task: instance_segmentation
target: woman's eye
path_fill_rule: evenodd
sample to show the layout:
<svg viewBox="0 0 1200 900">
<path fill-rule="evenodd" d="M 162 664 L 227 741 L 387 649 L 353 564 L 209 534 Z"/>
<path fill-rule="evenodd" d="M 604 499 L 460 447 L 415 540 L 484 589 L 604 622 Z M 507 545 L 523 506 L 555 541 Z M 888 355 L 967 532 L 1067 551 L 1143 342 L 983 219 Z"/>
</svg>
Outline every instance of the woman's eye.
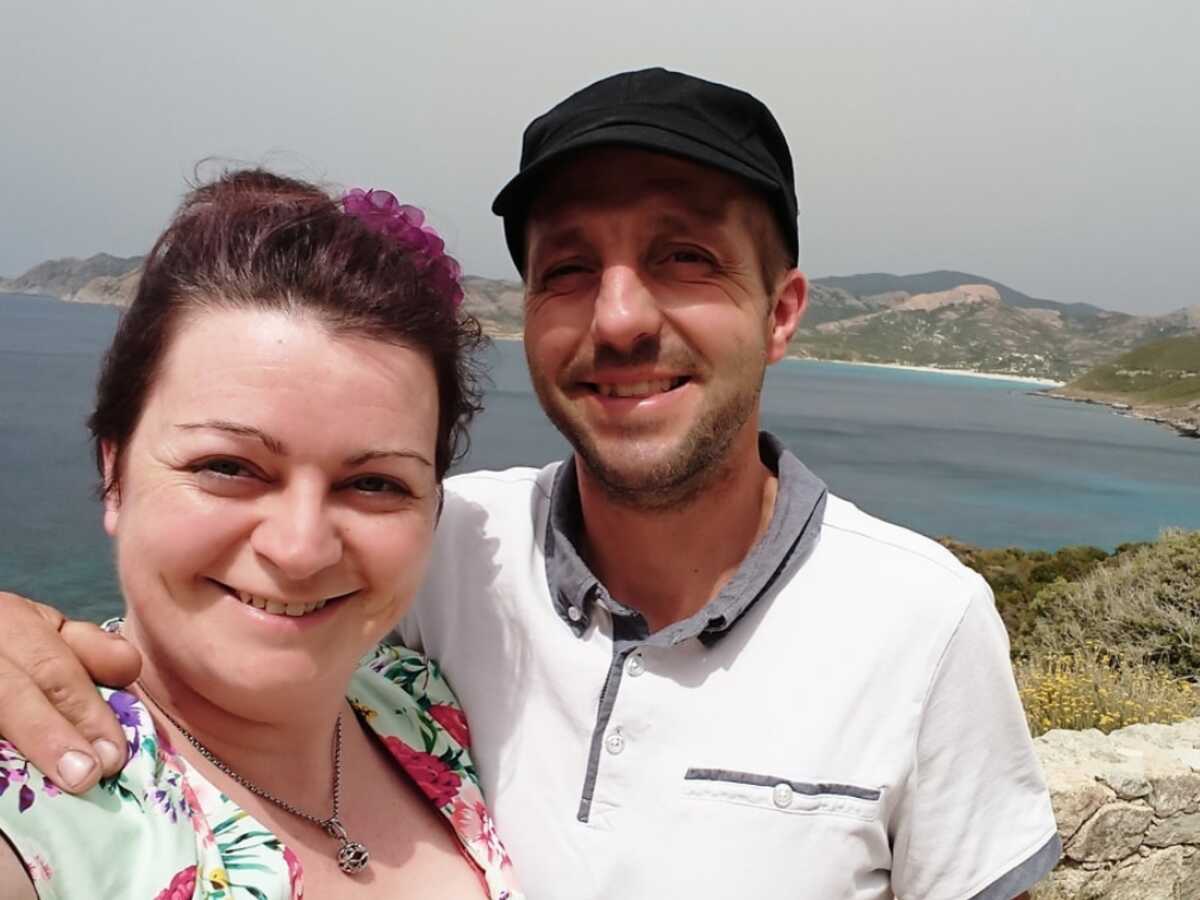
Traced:
<svg viewBox="0 0 1200 900">
<path fill-rule="evenodd" d="M 405 494 L 409 493 L 402 485 L 390 479 L 379 476 L 364 476 L 354 480 L 351 485 L 360 492 L 373 494 L 382 493 L 388 493 Z"/>
<path fill-rule="evenodd" d="M 236 477 L 250 474 L 249 470 L 242 464 L 234 460 L 228 459 L 212 459 L 199 464 L 197 471 L 209 473 L 224 477 Z"/>
</svg>

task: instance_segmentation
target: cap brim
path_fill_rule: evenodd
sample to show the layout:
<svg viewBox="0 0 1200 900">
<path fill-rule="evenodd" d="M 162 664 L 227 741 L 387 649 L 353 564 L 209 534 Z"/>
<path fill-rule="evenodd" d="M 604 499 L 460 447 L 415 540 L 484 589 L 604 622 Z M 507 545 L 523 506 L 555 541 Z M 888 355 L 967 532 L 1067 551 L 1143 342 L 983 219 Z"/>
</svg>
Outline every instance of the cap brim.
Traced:
<svg viewBox="0 0 1200 900">
<path fill-rule="evenodd" d="M 565 158 L 585 149 L 602 146 L 623 146 L 665 153 L 715 168 L 743 178 L 769 192 L 780 191 L 777 181 L 732 157 L 721 148 L 703 141 L 656 126 L 639 123 L 622 122 L 600 125 L 572 138 L 516 175 L 498 193 L 491 207 L 494 214 L 505 217 L 523 213 L 533 198 L 536 188 L 548 169 Z"/>
</svg>

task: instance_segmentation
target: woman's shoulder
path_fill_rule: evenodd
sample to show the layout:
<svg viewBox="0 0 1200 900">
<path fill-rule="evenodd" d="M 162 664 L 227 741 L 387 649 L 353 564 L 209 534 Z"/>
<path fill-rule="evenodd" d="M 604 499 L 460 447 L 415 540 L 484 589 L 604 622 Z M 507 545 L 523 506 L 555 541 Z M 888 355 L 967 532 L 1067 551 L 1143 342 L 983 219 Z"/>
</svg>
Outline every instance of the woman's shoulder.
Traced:
<svg viewBox="0 0 1200 900">
<path fill-rule="evenodd" d="M 195 840 L 191 825 L 193 811 L 182 773 L 162 751 L 150 714 L 130 692 L 99 688 L 123 728 L 127 761 L 122 771 L 79 796 L 62 792 L 9 743 L 0 741 L 0 827 L 28 869 L 41 896 L 127 896 L 131 880 L 153 895 L 186 865 L 195 862 Z"/>
<path fill-rule="evenodd" d="M 363 661 L 351 684 L 348 696 L 356 711 L 379 733 L 411 733 L 414 723 L 446 737 L 461 749 L 470 748 L 470 736 L 465 717 L 457 700 L 438 663 L 425 655 L 398 644 L 381 643 Z"/>
<path fill-rule="evenodd" d="M 376 734 L 395 761 L 446 820 L 480 870 L 493 898 L 520 898 L 514 883 L 509 858 L 499 838 L 480 790 L 477 772 L 470 754 L 470 734 L 465 717 L 437 662 L 401 645 L 381 644 L 367 657 L 351 682 L 347 697 L 358 715 Z"/>
</svg>

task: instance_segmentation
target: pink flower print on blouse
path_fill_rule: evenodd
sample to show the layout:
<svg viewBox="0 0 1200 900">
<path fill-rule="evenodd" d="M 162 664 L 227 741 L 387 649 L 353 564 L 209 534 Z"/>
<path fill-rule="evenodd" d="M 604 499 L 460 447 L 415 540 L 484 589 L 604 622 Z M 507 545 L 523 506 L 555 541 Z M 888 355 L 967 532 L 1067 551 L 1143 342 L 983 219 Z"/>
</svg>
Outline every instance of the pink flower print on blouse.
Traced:
<svg viewBox="0 0 1200 900">
<path fill-rule="evenodd" d="M 31 860 L 27 862 L 26 867 L 31 879 L 34 883 L 51 881 L 53 877 L 53 870 L 48 861 L 40 854 L 35 854 Z"/>
<path fill-rule="evenodd" d="M 155 900 L 191 900 L 194 894 L 196 885 L 197 869 L 196 865 L 191 865 L 178 872 L 172 879 L 169 885 L 156 895 Z"/>
<path fill-rule="evenodd" d="M 298 857 L 290 848 L 285 846 L 283 850 L 283 856 L 288 870 L 291 893 L 291 900 L 303 900 L 303 872 L 301 863 Z"/>
<path fill-rule="evenodd" d="M 431 754 L 414 750 L 394 736 L 384 736 L 383 739 L 389 751 L 428 798 L 438 807 L 443 807 L 453 802 L 461 787 L 461 777 L 451 769 L 447 763 Z"/>
<path fill-rule="evenodd" d="M 429 707 L 428 714 L 461 746 L 467 749 L 470 745 L 470 735 L 467 720 L 461 709 L 448 704 L 436 704 Z"/>
<path fill-rule="evenodd" d="M 480 799 L 467 802 L 456 800 L 450 816 L 453 825 L 456 831 L 470 843 L 484 850 L 490 862 L 498 862 L 506 866 L 511 863 L 496 831 L 494 823 L 486 806 Z"/>
</svg>

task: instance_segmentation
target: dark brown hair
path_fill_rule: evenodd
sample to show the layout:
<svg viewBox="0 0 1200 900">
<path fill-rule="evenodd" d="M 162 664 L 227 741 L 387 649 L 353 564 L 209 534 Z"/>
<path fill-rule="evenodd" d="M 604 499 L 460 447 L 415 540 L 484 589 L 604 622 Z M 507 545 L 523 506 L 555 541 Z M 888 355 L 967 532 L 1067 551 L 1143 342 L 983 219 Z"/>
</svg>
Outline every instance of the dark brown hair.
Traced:
<svg viewBox="0 0 1200 900">
<path fill-rule="evenodd" d="M 102 478 L 104 474 L 102 445 L 110 443 L 116 450 L 112 477 L 102 486 L 105 494 L 117 487 L 122 452 L 133 435 L 173 334 L 187 314 L 206 309 L 294 310 L 314 314 L 334 336 L 360 336 L 404 346 L 428 354 L 438 385 L 438 421 L 435 469 L 438 480 L 467 450 L 466 425 L 480 409 L 480 372 L 476 354 L 484 341 L 478 321 L 458 309 L 416 268 L 408 251 L 341 210 L 338 203 L 314 185 L 256 169 L 231 172 L 191 191 L 145 260 L 135 299 L 121 320 L 101 368 L 95 409 L 88 421 Z"/>
</svg>

